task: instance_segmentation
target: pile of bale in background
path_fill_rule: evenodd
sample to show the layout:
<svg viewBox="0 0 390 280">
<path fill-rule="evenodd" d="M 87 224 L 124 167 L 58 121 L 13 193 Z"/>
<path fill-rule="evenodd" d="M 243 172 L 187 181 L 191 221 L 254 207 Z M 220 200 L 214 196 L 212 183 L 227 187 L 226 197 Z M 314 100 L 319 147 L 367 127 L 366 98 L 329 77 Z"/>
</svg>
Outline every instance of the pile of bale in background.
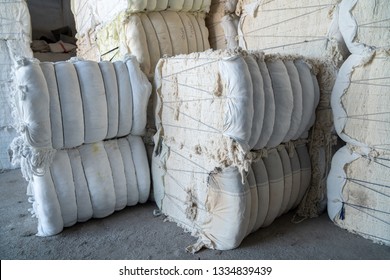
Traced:
<svg viewBox="0 0 390 280">
<path fill-rule="evenodd" d="M 12 117 L 14 109 L 12 107 L 10 102 L 15 91 L 15 87 L 13 82 L 14 78 L 14 63 L 17 56 L 32 57 L 32 52 L 30 48 L 31 36 L 31 27 L 29 10 L 25 1 L 1 1 L 0 5 L 1 14 L 0 21 L 0 108 L 1 106 L 0 115 L 0 171 L 18 167 L 18 165 L 13 166 L 9 160 L 8 147 L 13 138 L 17 136 L 17 131 L 14 118 Z"/>
<path fill-rule="evenodd" d="M 389 185 L 387 173 L 389 113 L 386 108 L 388 86 L 389 41 L 388 22 L 389 7 L 385 0 L 299 0 L 295 1 L 275 0 L 119 0 L 111 1 L 73 0 L 71 4 L 77 31 L 77 56 L 82 59 L 95 61 L 96 65 L 106 65 L 101 61 L 120 63 L 128 53 L 139 62 L 135 67 L 145 75 L 145 84 L 152 89 L 147 108 L 133 106 L 133 114 L 147 114 L 141 135 L 146 147 L 151 171 L 152 185 L 147 196 L 157 204 L 161 213 L 197 237 L 197 243 L 188 247 L 189 252 L 195 252 L 204 247 L 222 250 L 236 248 L 247 235 L 272 223 L 278 216 L 295 209 L 294 221 L 318 216 L 326 211 L 336 224 L 380 243 L 389 244 Z M 112 168 L 113 191 L 110 196 L 123 203 L 110 205 L 100 217 L 133 203 L 125 203 L 125 192 L 115 188 L 119 179 Z M 68 209 L 72 219 L 59 226 L 69 226 L 86 218 L 76 219 L 78 210 Z M 105 79 L 101 84 L 107 97 L 111 94 Z M 90 143 L 85 141 L 79 144 L 87 145 L 112 138 L 104 136 Z M 336 153 L 336 144 L 343 145 L 348 144 Z M 58 145 L 56 153 L 61 154 L 64 146 Z M 94 207 L 88 217 L 94 217 Z"/>
<path fill-rule="evenodd" d="M 328 178 L 328 209 L 329 217 L 339 226 L 346 229 L 378 242 L 390 245 L 390 206 L 389 202 L 390 192 L 390 158 L 389 149 L 390 113 L 388 104 L 390 99 L 390 33 L 389 29 L 390 17 L 390 7 L 386 1 L 345 1 L 340 4 L 339 24 L 341 32 L 351 54 L 341 67 L 332 94 L 332 107 L 334 114 L 334 122 L 337 133 L 346 143 L 335 155 L 332 162 L 332 168 Z"/>
</svg>

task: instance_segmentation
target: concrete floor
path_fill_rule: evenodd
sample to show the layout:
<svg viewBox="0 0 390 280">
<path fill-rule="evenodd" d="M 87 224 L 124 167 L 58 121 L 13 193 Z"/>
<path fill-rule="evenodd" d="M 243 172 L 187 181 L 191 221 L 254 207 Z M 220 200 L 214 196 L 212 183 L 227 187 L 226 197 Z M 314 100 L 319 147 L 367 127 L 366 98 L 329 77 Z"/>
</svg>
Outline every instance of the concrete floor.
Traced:
<svg viewBox="0 0 390 280">
<path fill-rule="evenodd" d="M 27 184 L 22 177 L 20 170 L 11 170 L 0 174 L 0 260 L 49 260 L 53 259 L 68 260 L 124 260 L 128 259 L 141 260 L 221 260 L 253 260 L 257 259 L 274 260 L 373 260 L 390 260 L 390 247 L 376 244 L 357 235 L 348 232 L 334 225 L 329 219 L 326 213 L 318 218 L 309 219 L 297 224 L 291 222 L 294 213 L 289 213 L 279 218 L 270 226 L 249 235 L 237 249 L 226 251 L 211 250 L 205 249 L 193 255 L 185 251 L 185 247 L 194 243 L 196 239 L 171 222 L 164 222 L 164 217 L 153 217 L 153 210 L 157 208 L 153 202 L 127 208 L 103 219 L 93 219 L 84 223 L 79 223 L 52 237 L 35 237 L 37 220 L 31 217 L 27 210 L 30 206 L 25 193 Z"/>
</svg>

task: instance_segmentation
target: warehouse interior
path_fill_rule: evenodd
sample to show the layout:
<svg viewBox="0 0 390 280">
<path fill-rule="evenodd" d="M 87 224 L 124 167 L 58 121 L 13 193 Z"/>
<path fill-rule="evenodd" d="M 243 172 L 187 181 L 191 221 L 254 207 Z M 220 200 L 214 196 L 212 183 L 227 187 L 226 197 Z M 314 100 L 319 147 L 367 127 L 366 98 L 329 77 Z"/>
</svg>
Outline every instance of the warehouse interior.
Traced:
<svg viewBox="0 0 390 280">
<path fill-rule="evenodd" d="M 390 260 L 390 192 L 388 138 L 390 115 L 388 111 L 390 62 L 389 6 L 386 0 L 113 0 L 49 0 L 20 0 L 0 2 L 0 57 L 2 68 L 0 75 L 0 259 L 5 260 L 173 260 Z"/>
</svg>

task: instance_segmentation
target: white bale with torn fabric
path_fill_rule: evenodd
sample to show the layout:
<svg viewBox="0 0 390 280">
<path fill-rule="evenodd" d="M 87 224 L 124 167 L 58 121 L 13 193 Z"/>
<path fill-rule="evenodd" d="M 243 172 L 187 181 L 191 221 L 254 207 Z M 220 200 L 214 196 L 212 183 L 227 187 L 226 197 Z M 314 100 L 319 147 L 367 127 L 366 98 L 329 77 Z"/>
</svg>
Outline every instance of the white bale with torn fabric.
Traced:
<svg viewBox="0 0 390 280">
<path fill-rule="evenodd" d="M 339 23 L 340 31 L 350 52 L 354 54 L 360 54 L 362 55 L 371 49 L 390 49 L 390 30 L 389 28 L 390 20 L 389 16 L 390 12 L 390 6 L 387 0 L 343 0 L 339 6 Z"/>
<path fill-rule="evenodd" d="M 239 21 L 239 17 L 234 13 L 236 8 L 237 0 L 212 0 L 209 13 L 206 17 L 206 25 L 209 31 L 209 37 L 210 45 L 214 50 L 219 49 L 233 49 L 238 46 L 237 35 L 237 29 Z"/>
<path fill-rule="evenodd" d="M 165 55 L 172 56 L 172 55 L 185 54 L 202 51 L 209 49 L 208 35 L 208 31 L 205 25 L 205 15 L 201 13 L 197 14 L 192 14 L 183 12 L 165 11 L 160 12 L 144 13 L 129 15 L 125 21 L 125 25 L 121 26 L 124 32 L 123 38 L 120 42 L 119 49 L 121 53 L 130 53 L 136 56 L 144 72 L 148 75 L 153 74 L 158 60 Z"/>
<path fill-rule="evenodd" d="M 13 101 L 13 96 L 16 90 L 15 79 L 15 62 L 19 56 L 32 57 L 32 52 L 30 46 L 30 40 L 13 40 L 4 40 L 0 39 L 0 59 L 1 63 L 0 74 L 0 108 L 1 106 L 0 115 L 0 170 L 4 170 L 16 168 L 20 166 L 11 164 L 8 151 L 8 147 L 12 140 L 17 134 L 15 124 L 15 105 Z"/>
<path fill-rule="evenodd" d="M 346 57 L 348 52 L 338 27 L 338 10 L 337 5 L 340 0 L 328 0 L 326 1 L 314 0 L 283 1 L 285 0 L 263 1 L 244 0 L 239 3 L 237 11 L 241 16 L 238 30 L 239 44 L 243 49 L 251 50 L 258 49 L 262 50 L 267 53 L 298 54 L 308 57 L 330 57 L 336 64 L 340 64 Z"/>
<path fill-rule="evenodd" d="M 245 160 L 245 155 L 249 150 L 249 140 L 251 135 L 254 110 L 253 105 L 253 89 L 250 72 L 242 55 L 219 51 L 208 51 L 206 52 L 161 59 L 156 68 L 157 72 L 155 77 L 158 99 L 156 110 L 156 127 L 161 130 L 160 136 L 165 138 L 172 137 L 184 146 L 210 156 L 219 165 L 242 164 Z"/>
<path fill-rule="evenodd" d="M 158 147 L 159 151 L 153 158 L 152 172 L 153 176 L 155 199 L 163 214 L 167 215 L 168 219 L 175 222 L 198 238 L 196 244 L 190 246 L 186 249 L 193 253 L 204 247 L 212 249 L 228 250 L 237 247 L 246 235 L 249 228 L 251 207 L 251 196 L 248 182 L 242 183 L 242 178 L 237 168 L 231 166 L 221 169 L 215 168 L 215 163 L 206 156 L 194 152 L 185 148 L 180 149 L 180 144 L 171 142 L 168 146 L 163 140 Z"/>
<path fill-rule="evenodd" d="M 157 132 L 154 138 L 156 144 L 152 161 L 152 169 L 154 198 L 162 213 L 199 238 L 196 244 L 187 249 L 194 253 L 202 247 L 225 250 L 237 247 L 245 236 L 261 227 L 269 226 L 277 217 L 298 205 L 310 184 L 311 174 L 311 164 L 305 140 L 296 141 L 294 145 L 289 142 L 287 151 L 285 145 L 280 145 L 290 130 L 292 118 L 296 123 L 293 130 L 287 141 L 291 141 L 302 125 L 302 133 L 307 130 L 314 113 L 316 97 L 314 82 L 309 66 L 302 61 L 302 67 L 307 66 L 306 74 L 312 89 L 302 90 L 299 74 L 290 58 L 290 69 L 296 69 L 291 76 L 292 82 L 283 60 L 278 57 L 270 57 L 265 62 L 262 53 L 248 54 L 238 51 L 209 51 L 161 59 L 156 67 L 155 80 L 157 96 L 156 117 Z M 273 117 L 267 124 L 269 132 L 264 145 L 274 136 L 273 148 L 253 153 L 248 153 L 259 141 L 265 122 L 265 109 L 268 105 L 267 100 L 278 103 L 276 107 L 285 108 L 283 114 L 278 114 L 278 123 Z M 305 117 L 306 121 L 301 125 L 299 108 L 303 108 L 309 112 Z M 294 95 L 301 105 L 294 111 Z M 303 104 L 303 92 L 310 101 L 308 105 Z M 280 123 L 284 124 L 279 129 L 273 129 Z M 254 155 L 256 158 L 251 166 Z"/>
<path fill-rule="evenodd" d="M 162 212 L 199 238 L 198 243 L 188 248 L 192 253 L 204 246 L 216 249 L 231 249 L 238 246 L 249 230 L 251 206 L 251 191 L 245 176 L 249 168 L 249 162 L 246 157 L 249 150 L 249 141 L 252 129 L 253 109 L 253 88 L 247 64 L 240 54 L 225 52 L 210 52 L 206 52 L 161 59 L 157 67 L 155 78 L 158 100 L 156 111 L 156 123 L 158 131 L 154 138 L 156 144 L 152 167 L 155 200 Z"/>
<path fill-rule="evenodd" d="M 23 0 L 18 1 L 0 1 L 0 15 L 1 13 L 0 22 L 0 40 L 12 40 L 31 41 L 31 29 L 30 14 L 28 8 L 27 2 Z"/>
<path fill-rule="evenodd" d="M 348 145 L 341 148 L 333 157 L 331 170 L 328 177 L 327 184 L 328 208 L 328 214 L 331 220 L 337 225 L 349 231 L 362 236 L 375 242 L 390 246 L 390 212 L 389 163 L 390 157 L 388 153 L 382 153 L 368 149 L 351 146 Z"/>
<path fill-rule="evenodd" d="M 351 55 L 343 65 L 340 70 L 332 93 L 331 102 L 334 118 L 335 128 L 338 134 L 345 142 L 362 147 L 368 147 L 379 150 L 389 150 L 389 142 L 390 120 L 389 107 L 390 97 L 388 88 L 390 84 L 390 57 L 389 52 L 382 50 L 378 50 L 366 55 Z"/>
</svg>

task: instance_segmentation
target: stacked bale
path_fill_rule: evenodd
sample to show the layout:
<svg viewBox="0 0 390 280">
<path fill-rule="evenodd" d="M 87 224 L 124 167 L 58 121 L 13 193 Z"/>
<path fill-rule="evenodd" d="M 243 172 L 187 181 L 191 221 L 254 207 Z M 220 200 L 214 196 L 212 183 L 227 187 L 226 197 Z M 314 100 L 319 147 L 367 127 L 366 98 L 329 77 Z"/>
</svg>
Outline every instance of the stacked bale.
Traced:
<svg viewBox="0 0 390 280">
<path fill-rule="evenodd" d="M 375 241 L 390 245 L 390 234 L 389 182 L 388 173 L 389 148 L 388 137 L 390 118 L 388 107 L 389 98 L 390 52 L 389 42 L 390 34 L 388 27 L 390 9 L 387 1 L 373 1 L 343 0 L 340 5 L 340 28 L 346 43 L 352 54 L 344 63 L 339 72 L 332 94 L 332 106 L 336 131 L 340 137 L 348 144 L 338 151 L 332 162 L 332 167 L 328 180 L 328 214 L 333 221 L 341 227 Z"/>
<path fill-rule="evenodd" d="M 268 54 L 277 53 L 288 55 L 299 55 L 311 60 L 316 70 L 320 88 L 320 100 L 316 115 L 316 120 L 310 134 L 310 154 L 313 170 L 310 188 L 298 209 L 297 214 L 300 218 L 315 217 L 324 212 L 326 207 L 326 178 L 328 173 L 333 152 L 333 147 L 337 139 L 333 129 L 332 113 L 330 107 L 330 97 L 338 69 L 349 53 L 346 47 L 338 27 L 338 6 L 339 0 L 317 1 L 301 0 L 297 1 L 267 0 L 240 0 L 237 5 L 236 14 L 240 15 L 240 20 L 238 28 L 238 34 L 239 46 L 247 50 L 261 50 Z"/>
<path fill-rule="evenodd" d="M 72 2 L 72 10 L 75 16 L 78 41 L 78 56 L 95 60 L 108 60 L 113 61 L 122 59 L 124 55 L 129 53 L 136 56 L 144 72 L 148 77 L 152 77 L 156 65 L 159 58 L 165 55 L 174 55 L 202 51 L 209 48 L 208 37 L 208 31 L 205 25 L 205 17 L 210 7 L 210 1 L 170 0 L 161 1 L 151 0 L 138 1 L 118 0 L 113 2 L 84 0 Z"/>
<path fill-rule="evenodd" d="M 236 7 L 238 0 L 212 0 L 211 2 L 210 11 L 206 18 L 206 25 L 209 31 L 209 39 L 211 48 L 215 50 L 220 49 L 233 49 L 238 46 L 237 35 L 238 26 L 239 18 L 235 13 Z"/>
<path fill-rule="evenodd" d="M 141 136 L 145 133 L 147 104 L 151 91 L 151 85 L 140 69 L 139 64 L 133 56 L 124 61 L 108 62 L 78 61 L 53 63 L 24 58 L 17 61 L 16 79 L 18 90 L 15 99 L 16 106 L 19 116 L 20 136 L 14 139 L 11 145 L 14 162 L 20 162 L 23 176 L 29 181 L 28 194 L 33 205 L 32 213 L 38 218 L 38 236 L 45 236 L 57 234 L 65 227 L 93 218 L 103 218 L 125 207 L 148 201 L 150 189 L 150 177 L 146 151 Z"/>
<path fill-rule="evenodd" d="M 4 1 L 0 2 L 0 12 L 1 16 L 0 21 L 0 100 L 0 144 L 0 172 L 9 169 L 17 167 L 12 165 L 9 159 L 8 151 L 8 147 L 12 140 L 17 134 L 15 124 L 13 117 L 13 106 L 10 102 L 15 91 L 14 80 L 14 63 L 17 56 L 25 56 L 32 57 L 32 53 L 30 48 L 31 34 L 31 30 L 30 17 L 27 5 L 24 0 L 18 1 Z"/>
<path fill-rule="evenodd" d="M 241 14 L 239 28 L 239 45 L 245 49 L 260 49 L 267 53 L 300 54 L 309 57 L 331 57 L 337 64 L 341 62 L 345 59 L 346 51 L 338 26 L 338 10 L 337 5 L 339 0 L 316 1 L 308 0 L 291 1 L 275 0 L 256 1 L 252 0 L 241 0 L 236 12 Z"/>
<path fill-rule="evenodd" d="M 204 246 L 209 248 L 225 250 L 237 247 L 248 234 L 272 223 L 275 218 L 297 206 L 310 184 L 311 168 L 310 158 L 306 144 L 309 130 L 315 119 L 315 110 L 319 101 L 319 93 L 317 79 L 310 64 L 300 58 L 274 56 L 261 53 L 247 53 L 227 51 L 204 52 L 161 59 L 156 69 L 155 81 L 158 99 L 156 114 L 157 133 L 154 138 L 156 145 L 153 156 L 152 167 L 155 200 L 162 213 L 199 238 L 197 243 L 187 249 L 193 253 Z"/>
</svg>

